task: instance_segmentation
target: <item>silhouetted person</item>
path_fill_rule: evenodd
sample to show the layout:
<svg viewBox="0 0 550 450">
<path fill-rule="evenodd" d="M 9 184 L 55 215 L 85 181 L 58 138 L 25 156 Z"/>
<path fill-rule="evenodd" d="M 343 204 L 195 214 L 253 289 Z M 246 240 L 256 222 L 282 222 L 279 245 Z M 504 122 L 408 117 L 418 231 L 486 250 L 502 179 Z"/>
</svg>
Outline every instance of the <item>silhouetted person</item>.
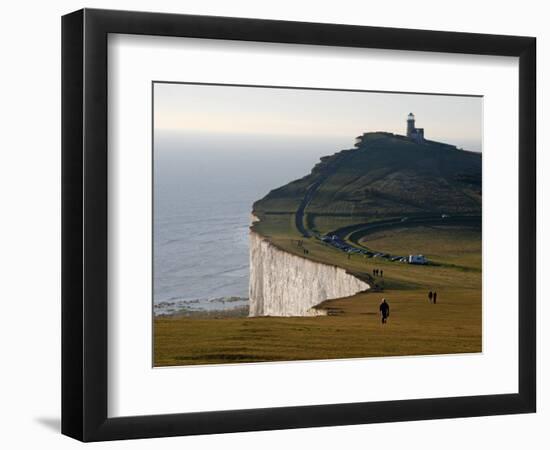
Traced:
<svg viewBox="0 0 550 450">
<path fill-rule="evenodd" d="M 375 276 L 375 269 L 373 269 L 372 272 L 373 276 Z"/>
<path fill-rule="evenodd" d="M 389 317 L 389 310 L 390 312 L 389 304 L 387 303 L 385 298 L 383 298 L 381 303 L 379 309 L 381 313 L 382 320 L 381 320 L 383 325 L 384 324 L 387 322 L 387 318 Z"/>
<path fill-rule="evenodd" d="M 433 295 L 432 291 L 429 291 L 428 298 L 429 298 L 429 302 L 432 303 L 432 299 Z"/>
<path fill-rule="evenodd" d="M 383 277 L 383 270 L 380 270 L 380 276 Z"/>
<path fill-rule="evenodd" d="M 433 303 L 436 304 L 437 298 L 437 292 L 434 292 L 433 295 Z"/>
</svg>

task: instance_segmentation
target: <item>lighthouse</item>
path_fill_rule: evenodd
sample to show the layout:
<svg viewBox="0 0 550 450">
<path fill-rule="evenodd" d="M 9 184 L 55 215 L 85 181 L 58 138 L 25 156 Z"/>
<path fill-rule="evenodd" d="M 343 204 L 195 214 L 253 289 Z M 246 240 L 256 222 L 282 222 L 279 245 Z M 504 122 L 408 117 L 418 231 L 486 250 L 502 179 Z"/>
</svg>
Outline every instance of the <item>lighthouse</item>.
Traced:
<svg viewBox="0 0 550 450">
<path fill-rule="evenodd" d="M 424 143 L 424 128 L 415 128 L 415 117 L 412 112 L 407 115 L 407 134 L 406 132 L 407 137 L 417 143 Z"/>
<path fill-rule="evenodd" d="M 408 114 L 407 121 L 407 134 L 406 132 L 407 137 L 412 137 L 413 132 L 414 134 L 415 126 L 415 117 L 413 113 L 412 112 Z"/>
</svg>

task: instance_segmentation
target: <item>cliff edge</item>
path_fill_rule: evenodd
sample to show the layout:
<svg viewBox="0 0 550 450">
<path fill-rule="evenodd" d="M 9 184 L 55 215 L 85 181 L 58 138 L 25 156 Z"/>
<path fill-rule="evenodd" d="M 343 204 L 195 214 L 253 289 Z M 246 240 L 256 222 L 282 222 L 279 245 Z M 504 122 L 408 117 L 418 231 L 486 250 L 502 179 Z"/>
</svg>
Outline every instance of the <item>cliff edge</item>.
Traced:
<svg viewBox="0 0 550 450">
<path fill-rule="evenodd" d="M 250 282 L 249 286 L 250 316 L 311 316 L 326 315 L 326 311 L 315 307 L 326 300 L 350 296 L 370 288 L 367 283 L 346 272 L 343 268 L 313 261 L 290 253 L 278 248 L 256 232 L 250 231 Z"/>
</svg>

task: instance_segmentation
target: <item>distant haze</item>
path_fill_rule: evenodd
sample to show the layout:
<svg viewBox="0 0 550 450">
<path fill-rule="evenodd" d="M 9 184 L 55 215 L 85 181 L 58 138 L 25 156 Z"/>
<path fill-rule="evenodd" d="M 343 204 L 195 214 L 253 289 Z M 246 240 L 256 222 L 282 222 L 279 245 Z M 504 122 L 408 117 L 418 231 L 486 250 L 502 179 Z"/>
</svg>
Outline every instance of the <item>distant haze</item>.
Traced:
<svg viewBox="0 0 550 450">
<path fill-rule="evenodd" d="M 173 83 L 154 83 L 154 121 L 155 131 L 176 131 L 180 133 L 227 135 L 253 135 L 255 141 L 261 141 L 263 136 L 266 146 L 275 137 L 288 141 L 295 138 L 297 144 L 308 146 L 308 139 L 312 142 L 327 139 L 340 144 L 338 149 L 352 147 L 356 135 L 372 131 L 385 131 L 405 135 L 407 113 L 412 112 L 416 115 L 416 126 L 425 129 L 425 138 L 452 144 L 468 150 L 481 152 L 482 146 L 482 97 L 414 94 L 269 88 L 181 84 Z"/>
</svg>

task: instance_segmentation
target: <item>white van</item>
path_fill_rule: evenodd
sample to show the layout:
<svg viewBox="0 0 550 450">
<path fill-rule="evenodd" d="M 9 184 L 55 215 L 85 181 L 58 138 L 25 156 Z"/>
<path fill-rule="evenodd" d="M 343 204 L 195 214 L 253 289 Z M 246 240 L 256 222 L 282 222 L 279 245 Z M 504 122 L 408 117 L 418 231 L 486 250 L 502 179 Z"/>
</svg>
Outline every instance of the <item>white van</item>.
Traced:
<svg viewBox="0 0 550 450">
<path fill-rule="evenodd" d="M 409 255 L 408 262 L 410 264 L 427 264 L 428 260 L 422 255 L 420 254 L 418 255 Z"/>
</svg>

